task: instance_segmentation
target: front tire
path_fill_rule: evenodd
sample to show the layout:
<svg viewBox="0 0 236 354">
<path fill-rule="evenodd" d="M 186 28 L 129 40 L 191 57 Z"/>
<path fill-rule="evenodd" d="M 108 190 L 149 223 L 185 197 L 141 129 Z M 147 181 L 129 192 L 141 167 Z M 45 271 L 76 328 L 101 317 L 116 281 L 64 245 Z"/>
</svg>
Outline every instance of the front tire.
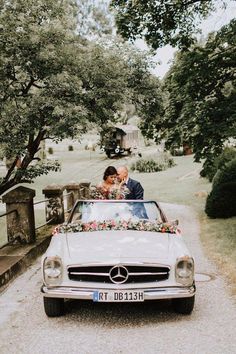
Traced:
<svg viewBox="0 0 236 354">
<path fill-rule="evenodd" d="M 175 311 L 176 312 L 182 314 L 191 314 L 192 311 L 194 307 L 195 297 L 196 296 L 191 296 L 193 297 L 184 298 L 180 298 L 172 299 L 172 304 Z"/>
<path fill-rule="evenodd" d="M 109 150 L 107 150 L 105 151 L 108 158 L 111 158 L 111 151 Z"/>
<path fill-rule="evenodd" d="M 48 317 L 58 317 L 63 315 L 64 313 L 64 299 L 58 298 L 52 298 L 44 297 L 44 308 L 45 312 Z"/>
</svg>

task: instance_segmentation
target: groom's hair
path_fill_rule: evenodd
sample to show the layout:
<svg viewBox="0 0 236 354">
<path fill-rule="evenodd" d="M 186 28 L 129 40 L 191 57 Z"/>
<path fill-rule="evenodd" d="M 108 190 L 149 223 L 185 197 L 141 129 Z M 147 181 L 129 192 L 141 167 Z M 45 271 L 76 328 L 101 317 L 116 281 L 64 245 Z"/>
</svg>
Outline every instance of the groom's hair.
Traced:
<svg viewBox="0 0 236 354">
<path fill-rule="evenodd" d="M 117 174 L 117 171 L 115 167 L 113 166 L 108 166 L 104 172 L 103 180 L 106 180 L 108 176 Z"/>
</svg>

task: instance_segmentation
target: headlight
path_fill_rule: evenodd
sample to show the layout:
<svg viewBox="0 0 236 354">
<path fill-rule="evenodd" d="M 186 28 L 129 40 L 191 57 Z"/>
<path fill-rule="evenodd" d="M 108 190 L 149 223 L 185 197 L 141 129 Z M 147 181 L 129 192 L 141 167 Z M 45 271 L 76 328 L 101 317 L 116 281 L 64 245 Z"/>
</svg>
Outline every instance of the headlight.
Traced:
<svg viewBox="0 0 236 354">
<path fill-rule="evenodd" d="M 187 285 L 192 285 L 194 280 L 194 259 L 188 256 L 184 256 L 177 259 L 176 267 L 175 272 L 176 281 L 184 285 L 189 286 Z"/>
<path fill-rule="evenodd" d="M 62 262 L 60 257 L 56 256 L 54 257 L 49 257 L 45 258 L 43 265 L 43 268 L 44 280 L 47 286 L 48 285 L 58 285 L 61 283 L 62 273 Z"/>
</svg>

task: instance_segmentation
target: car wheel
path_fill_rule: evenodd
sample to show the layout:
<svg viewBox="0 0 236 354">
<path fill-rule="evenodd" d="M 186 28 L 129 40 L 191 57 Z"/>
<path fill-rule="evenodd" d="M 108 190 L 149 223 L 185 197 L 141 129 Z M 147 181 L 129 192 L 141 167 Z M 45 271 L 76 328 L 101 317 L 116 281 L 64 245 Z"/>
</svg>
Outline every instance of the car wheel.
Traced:
<svg viewBox="0 0 236 354">
<path fill-rule="evenodd" d="M 106 150 L 106 154 L 109 159 L 111 156 L 111 152 L 108 150 Z"/>
<path fill-rule="evenodd" d="M 196 296 L 191 296 L 193 297 L 184 298 L 180 298 L 172 299 L 172 304 L 175 311 L 175 312 L 183 314 L 191 314 L 192 311 L 194 307 L 195 297 Z"/>
<path fill-rule="evenodd" d="M 45 312 L 48 317 L 55 317 L 62 316 L 64 313 L 64 299 L 58 298 L 52 298 L 44 297 L 44 308 Z"/>
</svg>

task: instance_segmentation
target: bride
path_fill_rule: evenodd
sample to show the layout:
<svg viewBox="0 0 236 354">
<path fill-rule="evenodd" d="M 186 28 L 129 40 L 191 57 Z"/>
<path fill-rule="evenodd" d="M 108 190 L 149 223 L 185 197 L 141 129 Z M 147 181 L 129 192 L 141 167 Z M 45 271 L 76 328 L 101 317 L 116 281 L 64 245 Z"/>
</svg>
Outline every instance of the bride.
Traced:
<svg viewBox="0 0 236 354">
<path fill-rule="evenodd" d="M 104 172 L 103 179 L 103 181 L 96 186 L 91 188 L 90 194 L 93 199 L 125 199 L 125 196 L 129 193 L 129 189 L 125 186 L 123 181 L 119 182 L 118 179 L 118 174 L 116 168 L 113 166 L 108 166 Z"/>
</svg>

